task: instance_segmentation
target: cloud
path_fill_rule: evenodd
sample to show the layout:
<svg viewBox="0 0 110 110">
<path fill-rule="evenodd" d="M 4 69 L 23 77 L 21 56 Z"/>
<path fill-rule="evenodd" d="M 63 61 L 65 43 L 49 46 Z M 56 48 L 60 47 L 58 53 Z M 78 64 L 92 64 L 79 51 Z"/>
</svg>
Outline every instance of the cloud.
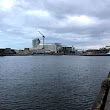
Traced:
<svg viewBox="0 0 110 110">
<path fill-rule="evenodd" d="M 64 45 L 72 45 L 78 48 L 97 48 L 109 45 L 110 40 L 109 35 L 110 37 L 110 20 L 109 22 L 110 16 L 110 12 L 109 8 L 110 2 L 109 0 L 77 0 L 79 1 L 73 0 L 54 0 L 56 1 L 48 0 L 9 0 L 1 0 L 0 3 L 0 37 L 1 35 L 0 43 L 0 47 L 4 47 L 19 48 L 31 47 L 31 43 L 32 39 L 37 37 L 41 39 L 42 42 L 42 37 L 38 32 L 39 29 L 46 37 L 46 43 L 59 42 L 63 44 Z"/>
</svg>

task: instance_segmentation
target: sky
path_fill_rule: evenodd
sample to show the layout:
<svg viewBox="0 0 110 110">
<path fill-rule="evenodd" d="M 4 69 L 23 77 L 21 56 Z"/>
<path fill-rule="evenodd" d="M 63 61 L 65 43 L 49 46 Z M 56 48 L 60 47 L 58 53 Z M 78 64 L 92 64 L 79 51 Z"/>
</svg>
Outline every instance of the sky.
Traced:
<svg viewBox="0 0 110 110">
<path fill-rule="evenodd" d="M 62 45 L 69 46 L 73 46 L 78 49 L 88 49 L 101 48 L 110 45 L 110 0 L 0 0 L 0 48 L 11 48 L 16 49 L 31 48 L 32 46 L 32 41 L 34 38 L 38 38 L 42 41 L 42 37 L 39 33 L 38 31 L 42 32 L 45 36 L 45 43 L 61 43 Z"/>
</svg>

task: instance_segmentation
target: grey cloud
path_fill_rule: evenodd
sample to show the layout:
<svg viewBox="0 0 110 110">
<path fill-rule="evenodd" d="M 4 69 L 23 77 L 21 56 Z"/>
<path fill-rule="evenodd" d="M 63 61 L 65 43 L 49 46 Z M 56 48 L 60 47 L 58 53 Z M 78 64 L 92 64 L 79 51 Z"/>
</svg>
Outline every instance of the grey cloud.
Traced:
<svg viewBox="0 0 110 110">
<path fill-rule="evenodd" d="M 39 37 L 42 41 L 42 39 L 38 32 L 36 31 L 40 30 L 45 34 L 46 38 L 46 42 L 55 42 L 59 41 L 63 44 L 71 45 L 75 45 L 77 47 L 92 47 L 92 45 L 95 47 L 100 46 L 109 45 L 110 37 L 109 39 L 110 33 L 110 22 L 109 20 L 110 16 L 110 12 L 109 8 L 110 2 L 109 0 L 76 0 L 54 0 L 56 1 L 50 0 L 14 0 L 14 5 L 11 9 L 3 10 L 3 8 L 0 8 L 0 35 L 2 36 L 0 42 L 4 42 L 8 40 L 8 42 L 5 46 L 5 43 L 0 45 L 2 47 L 7 47 L 24 48 L 24 46 L 29 47 L 27 46 L 31 47 L 31 40 L 36 37 Z M 87 20 L 86 18 L 84 23 L 78 18 L 73 19 L 69 21 L 67 17 L 79 17 L 81 16 L 85 16 L 88 18 Z M 89 18 L 92 19 L 86 24 L 84 24 Z M 19 44 L 23 44 L 19 46 L 18 47 Z M 92 24 L 92 20 L 93 18 L 93 22 Z M 101 40 L 101 45 L 100 43 Z"/>
</svg>

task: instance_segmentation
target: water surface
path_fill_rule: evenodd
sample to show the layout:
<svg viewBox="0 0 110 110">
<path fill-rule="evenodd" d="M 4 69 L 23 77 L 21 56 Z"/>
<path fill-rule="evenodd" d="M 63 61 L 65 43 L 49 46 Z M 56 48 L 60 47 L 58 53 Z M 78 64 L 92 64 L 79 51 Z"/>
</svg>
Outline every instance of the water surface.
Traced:
<svg viewBox="0 0 110 110">
<path fill-rule="evenodd" d="M 37 56 L 9 56 L 4 57 L 0 57 L 0 108 L 4 110 L 88 110 L 91 108 L 94 101 L 100 89 L 101 82 L 107 77 L 108 73 L 110 70 L 110 57 L 104 56 L 89 56 Z"/>
</svg>

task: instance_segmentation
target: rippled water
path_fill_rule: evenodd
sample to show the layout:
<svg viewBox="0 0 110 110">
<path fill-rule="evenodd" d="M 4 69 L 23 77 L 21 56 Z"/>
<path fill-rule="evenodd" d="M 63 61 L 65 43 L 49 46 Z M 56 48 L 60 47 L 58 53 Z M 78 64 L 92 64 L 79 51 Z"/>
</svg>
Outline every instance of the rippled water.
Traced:
<svg viewBox="0 0 110 110">
<path fill-rule="evenodd" d="M 94 101 L 100 89 L 100 85 L 103 80 L 107 77 L 108 73 L 110 70 L 110 57 L 102 56 L 98 57 L 76 56 L 11 56 L 7 57 L 0 57 L 0 110 L 88 110 L 91 108 Z"/>
</svg>

